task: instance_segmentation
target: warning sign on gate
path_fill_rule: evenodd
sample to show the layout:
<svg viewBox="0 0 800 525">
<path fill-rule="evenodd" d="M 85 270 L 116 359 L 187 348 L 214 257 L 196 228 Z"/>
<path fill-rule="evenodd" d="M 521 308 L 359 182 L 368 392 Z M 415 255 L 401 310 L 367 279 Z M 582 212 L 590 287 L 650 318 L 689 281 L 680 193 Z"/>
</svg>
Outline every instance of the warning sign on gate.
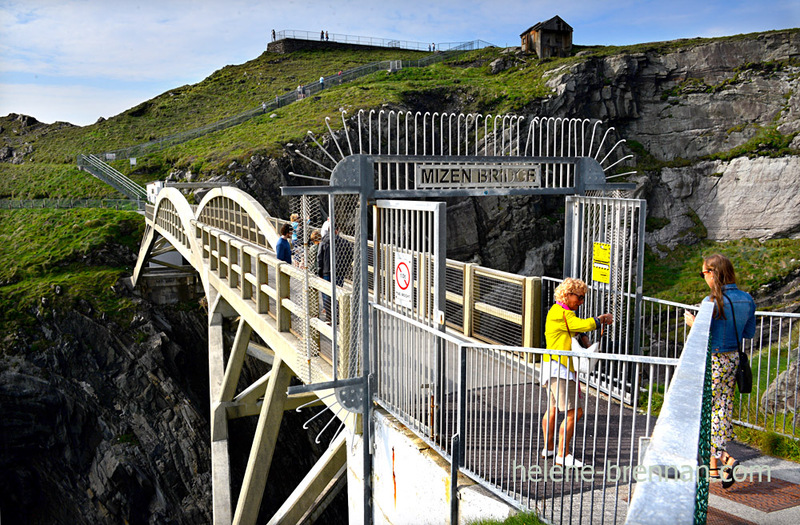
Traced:
<svg viewBox="0 0 800 525">
<path fill-rule="evenodd" d="M 606 243 L 595 242 L 593 245 L 593 254 L 592 277 L 592 281 L 608 284 L 610 281 L 610 244 Z"/>
<path fill-rule="evenodd" d="M 395 303 L 400 306 L 407 308 L 412 308 L 413 278 L 413 264 L 412 255 L 399 252 L 395 252 L 394 259 Z"/>
</svg>

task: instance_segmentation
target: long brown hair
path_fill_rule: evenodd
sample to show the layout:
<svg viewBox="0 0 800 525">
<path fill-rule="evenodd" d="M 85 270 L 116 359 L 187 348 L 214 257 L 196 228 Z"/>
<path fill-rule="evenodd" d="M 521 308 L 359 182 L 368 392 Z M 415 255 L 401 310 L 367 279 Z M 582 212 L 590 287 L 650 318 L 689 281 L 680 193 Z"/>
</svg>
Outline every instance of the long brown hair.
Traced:
<svg viewBox="0 0 800 525">
<path fill-rule="evenodd" d="M 716 311 L 713 317 L 726 319 L 724 311 L 723 293 L 722 286 L 729 284 L 735 284 L 736 280 L 735 271 L 731 262 L 728 258 L 720 254 L 714 254 L 704 258 L 703 262 L 706 269 L 712 272 L 711 294 L 712 299 L 716 304 Z"/>
</svg>

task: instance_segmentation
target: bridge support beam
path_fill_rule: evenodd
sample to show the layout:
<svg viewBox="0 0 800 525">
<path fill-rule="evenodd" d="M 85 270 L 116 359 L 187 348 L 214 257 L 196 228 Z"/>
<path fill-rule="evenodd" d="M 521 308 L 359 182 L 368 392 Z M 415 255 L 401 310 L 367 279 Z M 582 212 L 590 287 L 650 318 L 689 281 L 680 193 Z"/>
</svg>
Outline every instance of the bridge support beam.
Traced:
<svg viewBox="0 0 800 525">
<path fill-rule="evenodd" d="M 321 512 L 329 501 L 341 488 L 345 481 L 347 453 L 345 432 L 341 432 L 333 443 L 329 447 L 268 523 L 268 525 L 276 525 L 282 523 L 303 523 L 313 515 Z"/>
<path fill-rule="evenodd" d="M 230 473 L 228 442 L 228 427 L 226 410 L 220 403 L 221 384 L 224 372 L 224 356 L 223 317 L 221 313 L 211 311 L 209 322 L 209 385 L 211 405 L 211 447 L 213 515 L 215 525 L 227 525 L 231 523 L 232 517 Z"/>
<path fill-rule="evenodd" d="M 276 355 L 261 410 L 234 517 L 233 524 L 252 524 L 256 523 L 268 475 L 287 398 L 287 392 L 292 374 L 288 366 Z"/>
<path fill-rule="evenodd" d="M 219 401 L 225 402 L 233 400 L 240 376 L 245 356 L 246 356 L 249 342 L 252 330 L 249 324 L 241 317 L 233 345 L 227 365 L 224 372 L 224 378 L 222 382 Z"/>
</svg>

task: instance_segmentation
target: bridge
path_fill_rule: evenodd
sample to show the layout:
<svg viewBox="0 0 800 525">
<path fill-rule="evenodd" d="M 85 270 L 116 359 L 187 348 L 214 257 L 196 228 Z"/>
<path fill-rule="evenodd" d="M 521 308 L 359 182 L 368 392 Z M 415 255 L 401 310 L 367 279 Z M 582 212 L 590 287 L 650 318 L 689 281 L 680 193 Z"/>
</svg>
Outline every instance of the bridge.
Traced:
<svg viewBox="0 0 800 525">
<path fill-rule="evenodd" d="M 694 307 L 642 297 L 644 202 L 619 196 L 631 186 L 609 182 L 615 148 L 597 121 L 509 116 L 363 111 L 346 120 L 323 151 L 331 165 L 305 157 L 330 177 L 321 185 L 283 188 L 298 215 L 298 240 L 291 264 L 276 259 L 275 248 L 281 224 L 250 196 L 232 187 L 213 188 L 197 206 L 190 205 L 178 190 L 166 187 L 146 210 L 146 229 L 132 280 L 135 284 L 152 271 L 182 271 L 196 274 L 208 303 L 214 523 L 254 523 L 261 505 L 283 411 L 323 405 L 329 409 L 314 415 L 329 420 L 316 439 L 330 441 L 326 452 L 269 523 L 309 522 L 346 478 L 351 523 L 458 522 L 514 509 L 533 510 L 550 522 L 603 521 L 658 524 L 667 515 L 682 523 L 706 517 L 708 479 L 644 480 L 609 475 L 608 468 L 701 466 L 708 456 L 707 384 L 697 370 L 708 370 L 707 349 L 711 310 L 703 307 L 690 333 L 682 323 L 681 309 Z M 593 468 L 590 476 L 539 476 L 554 466 L 538 455 L 543 446 L 539 422 L 547 404 L 538 385 L 542 354 L 587 355 L 543 349 L 542 321 L 558 279 L 521 276 L 446 259 L 446 196 L 566 195 L 565 274 L 592 284 L 583 315 L 612 311 L 616 321 L 604 338 L 600 366 L 580 375 L 585 415 L 573 443 L 574 455 Z M 231 493 L 229 421 L 246 416 L 258 419 L 239 495 Z M 314 252 L 310 234 L 328 219 L 331 273 L 325 279 L 311 271 Z M 795 318 L 759 311 L 760 322 L 778 325 L 777 358 L 797 345 Z M 270 371 L 240 391 L 237 387 L 246 358 L 270 363 Z M 762 338 L 750 348 L 750 356 L 771 358 L 773 342 Z M 224 318 L 239 320 L 232 348 L 224 347 Z M 655 517 L 645 501 L 659 501 Z M 254 333 L 268 346 L 250 343 Z"/>
</svg>

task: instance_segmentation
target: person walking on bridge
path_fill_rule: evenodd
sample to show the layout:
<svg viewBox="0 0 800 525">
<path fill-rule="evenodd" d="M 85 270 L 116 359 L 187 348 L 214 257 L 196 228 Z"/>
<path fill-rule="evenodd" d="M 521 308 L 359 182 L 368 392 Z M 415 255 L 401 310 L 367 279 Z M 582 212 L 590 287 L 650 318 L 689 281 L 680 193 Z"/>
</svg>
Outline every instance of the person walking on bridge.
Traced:
<svg viewBox="0 0 800 525">
<path fill-rule="evenodd" d="M 711 452 L 709 476 L 713 478 L 721 478 L 723 488 L 729 488 L 734 482 L 733 471 L 740 463 L 725 450 L 732 435 L 734 388 L 739 360 L 739 347 L 743 338 L 752 338 L 755 334 L 755 304 L 751 295 L 737 288 L 734 266 L 726 256 L 715 254 L 704 258 L 700 274 L 712 292 L 703 301 L 714 301 L 714 309 L 710 330 L 711 366 L 711 389 L 713 401 L 711 419 Z M 695 317 L 691 312 L 685 312 L 684 316 L 687 326 L 692 327 Z"/>
<path fill-rule="evenodd" d="M 577 405 L 576 398 L 580 399 L 582 395 L 575 370 L 569 356 L 542 354 L 541 385 L 548 390 L 549 398 L 548 408 L 542 419 L 542 427 L 545 440 L 545 447 L 540 454 L 544 458 L 555 457 L 555 462 L 560 465 L 576 467 L 582 467 L 583 463 L 570 452 L 570 445 L 576 424 L 583 414 L 583 408 Z M 546 316 L 545 331 L 547 349 L 568 351 L 572 349 L 572 336 L 613 323 L 613 316 L 609 313 L 585 319 L 579 318 L 576 314 L 577 309 L 583 304 L 588 287 L 581 279 L 567 278 L 554 290 L 555 302 Z M 556 451 L 554 434 L 557 412 L 565 412 L 565 417 L 560 424 L 558 446 Z"/>
</svg>

